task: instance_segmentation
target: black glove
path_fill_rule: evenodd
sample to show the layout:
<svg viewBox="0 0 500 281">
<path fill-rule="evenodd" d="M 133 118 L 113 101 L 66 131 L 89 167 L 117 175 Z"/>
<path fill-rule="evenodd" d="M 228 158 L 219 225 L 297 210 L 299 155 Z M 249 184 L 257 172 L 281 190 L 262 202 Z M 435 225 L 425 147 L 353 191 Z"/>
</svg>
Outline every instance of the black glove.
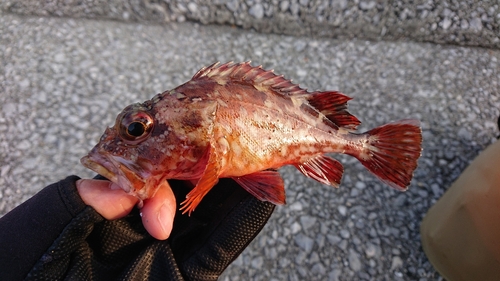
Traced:
<svg viewBox="0 0 500 281">
<path fill-rule="evenodd" d="M 208 193 L 190 217 L 177 212 L 174 221 L 173 231 L 167 240 L 159 241 L 149 235 L 143 227 L 138 208 L 134 209 L 127 217 L 113 221 L 107 221 L 91 208 L 87 207 L 70 222 L 58 238 L 35 265 L 26 279 L 31 280 L 216 280 L 232 261 L 234 261 L 261 230 L 273 212 L 275 206 L 268 202 L 259 201 L 241 188 L 232 179 L 221 179 L 219 183 Z M 178 202 L 182 202 L 189 190 L 182 181 L 169 181 Z"/>
</svg>

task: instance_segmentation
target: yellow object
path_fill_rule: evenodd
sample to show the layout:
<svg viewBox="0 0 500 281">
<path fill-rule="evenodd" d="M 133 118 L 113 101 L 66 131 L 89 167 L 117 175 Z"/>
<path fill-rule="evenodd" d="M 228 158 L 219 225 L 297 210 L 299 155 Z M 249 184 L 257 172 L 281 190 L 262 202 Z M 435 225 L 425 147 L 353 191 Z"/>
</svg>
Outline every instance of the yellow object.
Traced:
<svg viewBox="0 0 500 281">
<path fill-rule="evenodd" d="M 500 141 L 497 141 L 481 153 L 469 166 L 436 204 L 430 208 L 421 225 L 421 237 L 424 251 L 436 270 L 448 281 L 467 280 L 500 280 Z"/>
</svg>

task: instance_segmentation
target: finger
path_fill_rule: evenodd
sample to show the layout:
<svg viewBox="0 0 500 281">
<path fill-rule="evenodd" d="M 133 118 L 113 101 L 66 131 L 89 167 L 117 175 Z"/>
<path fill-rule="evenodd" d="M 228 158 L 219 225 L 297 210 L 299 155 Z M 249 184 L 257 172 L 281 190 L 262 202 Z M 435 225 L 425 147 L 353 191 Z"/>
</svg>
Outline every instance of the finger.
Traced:
<svg viewBox="0 0 500 281">
<path fill-rule="evenodd" d="M 168 238 L 172 230 L 173 222 L 176 210 L 176 200 L 171 188 L 167 181 L 160 185 L 160 186 L 156 194 L 152 198 L 144 200 L 144 206 L 141 210 L 141 213 L 143 224 L 147 231 L 154 237 L 160 240 L 164 240 Z"/>
<path fill-rule="evenodd" d="M 108 181 L 88 179 L 81 179 L 76 182 L 77 188 L 81 198 L 88 205 L 92 207 L 105 218 L 109 220 L 117 219 L 123 217 L 129 213 L 138 201 L 136 197 L 129 195 L 112 183 Z"/>
</svg>

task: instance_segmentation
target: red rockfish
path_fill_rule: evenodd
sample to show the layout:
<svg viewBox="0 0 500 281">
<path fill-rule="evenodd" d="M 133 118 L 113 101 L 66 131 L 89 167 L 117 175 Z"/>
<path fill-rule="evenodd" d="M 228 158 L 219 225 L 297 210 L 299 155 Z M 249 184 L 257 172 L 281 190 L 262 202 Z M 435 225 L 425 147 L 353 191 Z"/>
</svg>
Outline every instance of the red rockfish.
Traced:
<svg viewBox="0 0 500 281">
<path fill-rule="evenodd" d="M 277 204 L 285 204 L 284 182 L 276 170 L 285 165 L 293 165 L 306 176 L 328 185 L 339 187 L 344 169 L 340 162 L 326 155 L 328 153 L 343 153 L 355 157 L 371 172 L 388 185 L 399 190 L 405 190 L 410 183 L 420 155 L 422 138 L 418 120 L 409 119 L 387 124 L 363 133 L 353 132 L 361 122 L 347 111 L 347 103 L 351 98 L 337 91 L 323 91 L 309 92 L 288 80 L 260 67 L 253 67 L 248 63 L 231 63 L 216 64 L 203 68 L 188 82 L 174 89 L 157 95 L 150 100 L 128 106 L 118 116 L 114 126 L 106 129 L 98 144 L 81 161 L 84 165 L 119 185 L 126 191 L 143 200 L 153 196 L 161 183 L 169 179 L 193 180 L 198 182 L 181 204 L 183 213 L 191 213 L 220 178 L 231 178 L 257 198 Z"/>
</svg>

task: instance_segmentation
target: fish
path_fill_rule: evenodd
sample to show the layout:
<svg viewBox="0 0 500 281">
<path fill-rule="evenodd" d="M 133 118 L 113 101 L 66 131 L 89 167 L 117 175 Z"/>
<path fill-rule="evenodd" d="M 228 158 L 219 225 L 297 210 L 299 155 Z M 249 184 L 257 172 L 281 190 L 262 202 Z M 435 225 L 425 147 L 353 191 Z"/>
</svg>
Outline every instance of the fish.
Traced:
<svg viewBox="0 0 500 281">
<path fill-rule="evenodd" d="M 143 200 L 153 197 L 159 186 L 168 179 L 189 180 L 196 183 L 180 206 L 180 212 L 191 214 L 203 198 L 221 178 L 232 178 L 243 188 L 258 199 L 279 205 L 286 204 L 284 182 L 278 171 L 281 166 L 292 165 L 305 176 L 327 185 L 339 188 L 344 169 L 341 163 L 329 155 L 333 153 L 347 154 L 356 158 L 373 174 L 392 188 L 403 191 L 408 188 L 422 150 L 422 135 L 419 121 L 415 119 L 403 119 L 360 133 L 356 129 L 362 122 L 347 110 L 347 102 L 352 99 L 339 91 L 309 91 L 270 70 L 252 66 L 249 62 L 236 63 L 230 62 L 222 64 L 217 63 L 202 68 L 187 82 L 175 88 L 156 95 L 148 101 L 129 105 L 117 116 L 114 126 L 106 128 L 99 141 L 81 161 L 83 165 L 121 186 L 123 190 Z"/>
</svg>

